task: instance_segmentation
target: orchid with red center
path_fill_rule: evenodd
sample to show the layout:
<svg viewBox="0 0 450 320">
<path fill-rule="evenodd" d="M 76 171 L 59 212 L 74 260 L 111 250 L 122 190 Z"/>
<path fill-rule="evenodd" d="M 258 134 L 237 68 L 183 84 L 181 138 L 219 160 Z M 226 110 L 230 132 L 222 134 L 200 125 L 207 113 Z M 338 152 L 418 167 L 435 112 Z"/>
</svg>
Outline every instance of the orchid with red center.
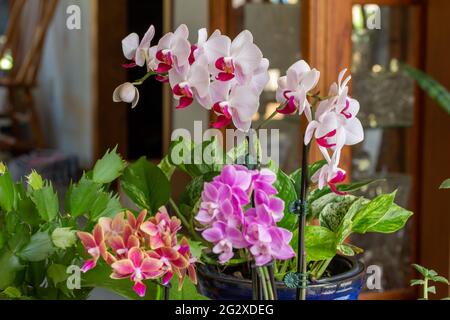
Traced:
<svg viewBox="0 0 450 320">
<path fill-rule="evenodd" d="M 282 114 L 292 114 L 298 111 L 300 115 L 304 113 L 308 120 L 312 121 L 311 106 L 307 98 L 308 93 L 317 85 L 320 77 L 320 72 L 315 69 L 311 69 L 309 65 L 305 61 L 301 60 L 296 63 L 289 68 L 286 76 L 282 77 L 278 80 L 277 99 L 279 103 L 285 104 L 285 107 L 277 111 Z"/>
<path fill-rule="evenodd" d="M 85 247 L 87 252 L 92 258 L 86 261 L 82 269 L 84 273 L 95 267 L 100 257 L 112 268 L 111 278 L 116 279 L 130 278 L 134 283 L 134 290 L 141 297 L 145 295 L 146 287 L 144 281 L 149 280 L 157 281 L 164 286 L 168 285 L 175 274 L 178 279 L 178 285 L 181 290 L 186 273 L 196 285 L 195 265 L 196 259 L 192 256 L 189 244 L 184 237 L 178 243 L 178 233 L 181 228 L 181 222 L 177 218 L 169 216 L 166 209 L 162 207 L 156 215 L 146 219 L 148 214 L 146 210 L 141 211 L 137 217 L 130 211 L 126 211 L 126 218 L 123 212 L 118 214 L 113 218 L 100 218 L 99 223 L 95 226 L 93 235 L 83 232 L 78 232 L 79 237 Z"/>
</svg>

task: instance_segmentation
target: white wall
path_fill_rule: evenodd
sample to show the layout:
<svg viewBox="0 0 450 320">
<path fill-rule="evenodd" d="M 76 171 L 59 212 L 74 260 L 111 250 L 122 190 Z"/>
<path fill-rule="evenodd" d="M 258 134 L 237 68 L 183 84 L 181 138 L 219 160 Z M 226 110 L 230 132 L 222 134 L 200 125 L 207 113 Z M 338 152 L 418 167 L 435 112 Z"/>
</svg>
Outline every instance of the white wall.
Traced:
<svg viewBox="0 0 450 320">
<path fill-rule="evenodd" d="M 91 35 L 91 6 L 93 1 L 87 0 L 61 0 L 48 33 L 38 83 L 38 88 L 35 93 L 36 101 L 48 146 L 79 155 L 82 166 L 89 166 L 92 160 L 93 150 L 93 80 L 92 75 L 93 65 Z M 66 20 L 68 16 L 66 12 L 67 6 L 77 4 L 81 9 L 81 30 L 68 30 L 66 26 Z"/>
</svg>

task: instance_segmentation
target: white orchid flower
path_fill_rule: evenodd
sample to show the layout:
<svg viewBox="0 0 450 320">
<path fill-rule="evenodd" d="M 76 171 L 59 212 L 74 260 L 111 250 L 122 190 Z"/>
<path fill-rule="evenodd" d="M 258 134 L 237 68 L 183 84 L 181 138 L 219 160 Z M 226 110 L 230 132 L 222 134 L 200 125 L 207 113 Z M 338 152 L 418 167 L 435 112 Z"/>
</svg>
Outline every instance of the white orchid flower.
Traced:
<svg viewBox="0 0 450 320">
<path fill-rule="evenodd" d="M 252 77 L 255 70 L 260 67 L 261 61 L 263 57 L 261 50 L 253 43 L 253 35 L 247 30 L 242 32 L 231 42 L 230 38 L 223 36 L 215 36 L 207 41 L 205 51 L 211 63 L 212 67 L 211 73 L 215 76 L 217 80 L 226 82 L 235 79 L 241 84 L 248 83 L 249 79 Z"/>
<path fill-rule="evenodd" d="M 254 89 L 250 86 L 235 86 L 230 92 L 226 100 L 219 101 L 214 104 L 213 109 L 218 117 L 217 121 L 213 125 L 214 128 L 220 128 L 228 126 L 231 122 L 241 131 L 248 132 L 251 126 L 253 116 L 255 115 L 259 108 L 259 96 L 255 94 Z M 216 83 L 210 86 L 218 91 L 226 90 L 225 84 Z"/>
<path fill-rule="evenodd" d="M 115 88 L 113 95 L 113 101 L 116 102 L 122 102 L 131 103 L 131 108 L 135 108 L 139 101 L 139 90 L 131 83 L 127 82 Z"/>
<path fill-rule="evenodd" d="M 184 109 L 193 103 L 194 97 L 199 101 L 203 101 L 208 100 L 210 81 L 210 75 L 208 69 L 207 60 L 205 56 L 200 56 L 194 63 L 192 66 L 188 67 L 187 71 L 183 74 L 180 73 L 174 68 L 169 71 L 169 80 L 175 99 L 179 100 L 179 104 L 176 109 Z"/>
<path fill-rule="evenodd" d="M 339 191 L 336 184 L 344 182 L 346 179 L 346 172 L 343 170 L 337 167 L 337 165 L 333 163 L 329 163 L 324 166 L 317 172 L 311 177 L 311 181 L 318 184 L 318 187 L 321 191 L 324 187 L 329 186 L 331 190 L 335 193 L 339 195 L 345 195 L 345 193 Z"/>
<path fill-rule="evenodd" d="M 155 29 L 153 25 L 151 25 L 146 33 L 143 38 L 141 42 L 139 42 L 139 37 L 136 33 L 132 33 L 122 40 L 122 47 L 124 55 L 128 60 L 133 60 L 135 65 L 140 66 L 140 67 L 144 66 L 147 59 L 147 53 L 155 34 Z M 130 64 L 129 67 L 133 67 L 133 64 Z"/>
<path fill-rule="evenodd" d="M 286 103 L 286 107 L 279 111 L 279 113 L 284 114 L 292 114 L 298 110 L 300 115 L 304 113 L 308 120 L 312 121 L 311 106 L 307 98 L 308 94 L 317 84 L 320 78 L 320 72 L 315 69 L 312 69 L 304 60 L 300 60 L 290 67 L 287 72 L 287 75 L 282 77 L 278 80 L 278 88 L 276 97 L 278 103 Z"/>
<path fill-rule="evenodd" d="M 186 69 L 189 65 L 189 58 L 191 51 L 191 46 L 188 40 L 189 35 L 189 31 L 186 25 L 182 24 L 177 29 L 175 32 L 169 32 L 161 38 L 156 48 L 150 48 L 149 55 L 152 56 L 153 54 L 158 64 L 154 71 L 165 74 L 174 67 L 181 73 L 186 72 Z M 154 65 L 155 61 L 152 62 Z"/>
</svg>

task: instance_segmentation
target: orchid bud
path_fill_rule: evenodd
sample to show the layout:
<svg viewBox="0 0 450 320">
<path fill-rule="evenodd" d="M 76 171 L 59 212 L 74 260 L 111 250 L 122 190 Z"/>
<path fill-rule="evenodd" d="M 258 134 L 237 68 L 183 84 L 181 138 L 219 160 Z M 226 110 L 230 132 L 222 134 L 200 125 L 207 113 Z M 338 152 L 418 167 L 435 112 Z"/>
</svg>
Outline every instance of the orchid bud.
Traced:
<svg viewBox="0 0 450 320">
<path fill-rule="evenodd" d="M 138 89 L 131 83 L 127 82 L 116 88 L 113 94 L 113 101 L 116 102 L 122 102 L 131 103 L 133 108 L 136 106 L 139 100 L 139 93 Z"/>
<path fill-rule="evenodd" d="M 75 233 L 75 231 L 73 231 L 69 228 L 59 228 L 55 229 L 51 236 L 53 242 L 55 246 L 59 248 L 64 249 L 71 247 L 76 243 L 77 239 Z"/>
</svg>

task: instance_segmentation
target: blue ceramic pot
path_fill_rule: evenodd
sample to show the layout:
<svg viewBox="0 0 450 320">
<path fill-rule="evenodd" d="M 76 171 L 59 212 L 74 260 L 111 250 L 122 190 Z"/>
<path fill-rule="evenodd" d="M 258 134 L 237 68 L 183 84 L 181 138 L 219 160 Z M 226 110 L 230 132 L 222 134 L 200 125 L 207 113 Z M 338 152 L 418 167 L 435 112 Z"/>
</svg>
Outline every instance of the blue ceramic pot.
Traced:
<svg viewBox="0 0 450 320">
<path fill-rule="evenodd" d="M 365 269 L 363 264 L 355 259 L 340 256 L 336 256 L 330 265 L 329 269 L 335 276 L 328 278 L 324 278 L 309 285 L 307 293 L 307 300 L 357 300 L 364 284 L 365 276 Z M 215 300 L 252 300 L 252 285 L 251 281 L 220 273 L 214 267 L 205 265 L 198 265 L 198 286 L 201 294 Z M 277 286 L 278 300 L 295 300 L 297 290 L 288 288 L 282 283 L 278 281 Z"/>
</svg>

